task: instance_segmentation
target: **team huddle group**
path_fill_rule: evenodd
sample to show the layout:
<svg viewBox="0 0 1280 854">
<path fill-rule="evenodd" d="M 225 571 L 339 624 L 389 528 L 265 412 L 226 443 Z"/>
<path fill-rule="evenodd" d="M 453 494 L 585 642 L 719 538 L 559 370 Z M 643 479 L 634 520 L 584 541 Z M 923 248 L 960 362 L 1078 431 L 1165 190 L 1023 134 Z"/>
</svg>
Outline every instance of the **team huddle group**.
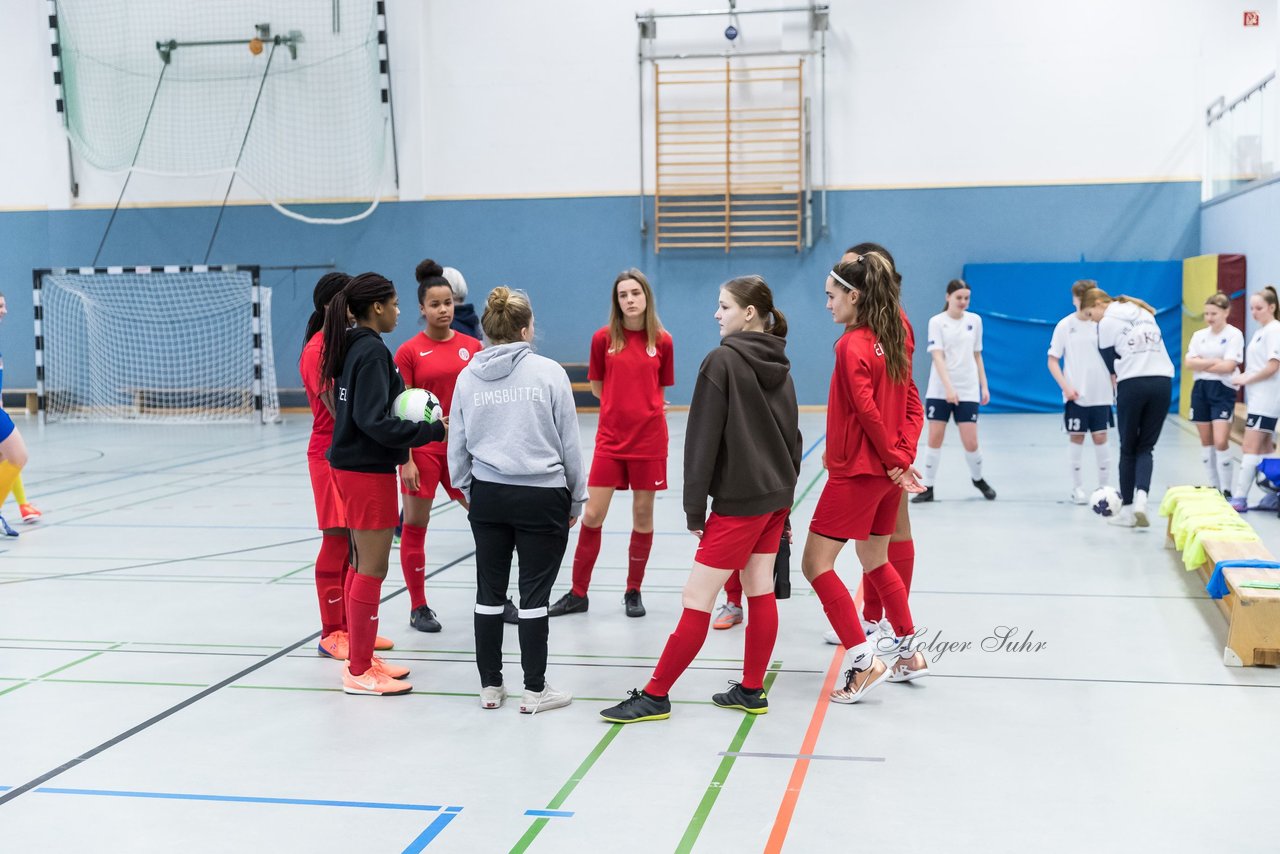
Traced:
<svg viewBox="0 0 1280 854">
<path fill-rule="evenodd" d="M 318 282 L 300 365 L 314 417 L 308 462 L 322 539 L 316 566 L 322 654 L 344 662 L 343 691 L 377 697 L 409 693 L 408 668 L 377 656 L 393 644 L 377 634 L 379 601 L 397 528 L 412 627 L 429 633 L 442 629 L 425 593 L 425 536 L 433 501 L 440 489 L 467 509 L 476 549 L 475 643 L 482 709 L 499 709 L 508 696 L 501 669 L 504 623 L 517 625 L 523 674 L 522 713 L 566 707 L 572 696 L 546 682 L 549 617 L 585 612 L 606 514 L 616 489 L 634 493 L 623 610 L 630 617 L 645 616 L 641 587 L 652 544 L 654 495 L 666 487 L 668 437 L 663 389 L 674 384 L 674 347 L 657 314 L 653 291 L 640 270 L 626 270 L 613 281 L 609 322 L 592 336 L 588 380 L 601 406 L 592 464 L 584 466 L 572 387 L 562 366 L 534 352 L 535 316 L 527 294 L 502 286 L 489 293 L 478 322 L 461 273 L 427 259 L 416 268 L 418 305 L 425 327 L 392 354 L 380 338 L 398 324 L 396 288 L 383 275 L 329 273 Z M 850 248 L 825 278 L 826 309 L 840 330 L 828 398 L 824 461 L 827 478 L 805 538 L 801 565 L 832 625 L 827 639 L 846 648 L 832 702 L 855 703 L 884 681 L 911 681 L 930 672 L 916 641 L 908 595 L 915 561 L 907 501 L 931 501 L 946 422 L 956 420 L 975 487 L 989 500 L 996 496 L 982 476 L 976 429 L 978 408 L 990 398 L 981 357 L 981 318 L 967 311 L 971 289 L 960 279 L 948 285 L 946 309 L 929 321 L 930 383 L 923 404 L 910 375 L 915 336 L 900 303 L 901 278 L 887 249 L 867 242 Z M 727 591 L 715 628 L 745 623 L 742 678 L 711 698 L 716 705 L 760 715 L 769 708 L 763 681 L 779 630 L 774 580 L 777 552 L 792 539 L 789 522 L 802 455 L 797 402 L 785 348 L 788 323 L 763 278 L 744 275 L 721 285 L 715 317 L 722 339 L 699 367 L 688 416 L 684 453 L 683 506 L 698 547 L 682 596 L 683 610 L 647 684 L 600 715 L 619 724 L 669 717 L 669 691 L 705 643 L 719 591 Z M 1114 397 L 1120 432 L 1121 522 L 1144 526 L 1154 447 L 1169 402 L 1173 370 L 1149 305 L 1078 281 L 1072 291 L 1077 311 L 1058 325 L 1050 351 L 1050 370 L 1063 388 L 1076 498 L 1081 499 L 1080 453 L 1086 433 L 1104 450 Z M 392 403 L 407 387 L 428 389 L 440 400 L 442 417 L 418 422 L 397 418 Z M 862 615 L 833 565 L 847 541 L 854 540 L 865 596 Z M 569 530 L 581 521 L 570 590 L 553 604 L 550 595 L 567 547 Z M 923 472 L 914 467 L 923 421 L 931 421 Z M 518 560 L 518 605 L 509 594 L 513 556 Z M 1188 366 L 1220 376 L 1217 366 L 1190 362 Z"/>
</svg>

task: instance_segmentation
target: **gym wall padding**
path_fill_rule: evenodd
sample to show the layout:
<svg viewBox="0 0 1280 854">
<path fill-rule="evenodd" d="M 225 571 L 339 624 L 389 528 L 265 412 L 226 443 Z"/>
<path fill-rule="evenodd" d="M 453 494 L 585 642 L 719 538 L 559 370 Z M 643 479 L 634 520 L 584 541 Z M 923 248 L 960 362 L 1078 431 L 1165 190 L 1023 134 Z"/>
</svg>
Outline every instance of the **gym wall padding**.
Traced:
<svg viewBox="0 0 1280 854">
<path fill-rule="evenodd" d="M 1113 297 L 1123 294 L 1141 298 L 1157 309 L 1157 319 L 1176 365 L 1182 358 L 1176 350 L 1181 335 L 1182 261 L 1139 261 L 1117 262 L 965 264 L 963 276 L 973 290 L 970 310 L 982 316 L 984 325 L 984 360 L 991 396 L 986 412 L 1062 412 L 1061 392 L 1047 370 L 1047 352 L 1054 327 L 1061 318 L 1072 312 L 1071 285 L 1079 279 L 1092 279 Z M 1171 411 L 1176 411 L 1178 400 L 1176 394 Z"/>
<path fill-rule="evenodd" d="M 1245 290 L 1246 260 L 1243 254 L 1215 254 L 1183 259 L 1183 289 L 1181 319 L 1182 331 L 1181 338 L 1182 348 L 1179 360 L 1184 357 L 1193 334 L 1205 326 L 1203 319 L 1203 308 L 1206 298 L 1217 292 L 1226 293 L 1232 302 L 1228 322 L 1244 332 L 1247 309 Z M 1189 417 L 1190 392 L 1193 381 L 1192 372 L 1183 372 L 1181 379 L 1181 404 L 1178 410 L 1183 417 Z"/>
</svg>

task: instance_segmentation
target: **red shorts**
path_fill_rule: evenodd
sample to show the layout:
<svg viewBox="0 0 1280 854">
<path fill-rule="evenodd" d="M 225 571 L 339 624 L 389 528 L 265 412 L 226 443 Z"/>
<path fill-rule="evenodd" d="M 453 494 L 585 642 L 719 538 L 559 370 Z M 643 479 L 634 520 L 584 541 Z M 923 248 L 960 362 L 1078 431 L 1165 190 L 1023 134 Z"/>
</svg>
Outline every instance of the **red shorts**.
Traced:
<svg viewBox="0 0 1280 854">
<path fill-rule="evenodd" d="M 419 470 L 419 487 L 417 491 L 410 491 L 406 487 L 402 478 L 400 482 L 400 493 L 432 501 L 437 495 L 437 486 L 443 486 L 447 495 L 455 501 L 462 501 L 464 497 L 460 490 L 453 487 L 451 483 L 446 456 L 429 452 L 418 448 L 412 448 L 410 457 Z"/>
<path fill-rule="evenodd" d="M 834 540 L 866 540 L 870 535 L 887 536 L 894 533 L 903 490 L 886 476 L 858 475 L 850 477 L 830 477 L 822 492 L 810 524 L 809 531 Z"/>
<path fill-rule="evenodd" d="M 334 482 L 333 471 L 326 460 L 308 458 L 308 466 L 315 504 L 318 528 L 322 530 L 333 528 L 345 528 L 346 524 L 339 495 Z"/>
<path fill-rule="evenodd" d="M 604 456 L 598 454 L 593 457 L 587 486 L 608 487 L 623 490 L 631 489 L 641 491 L 664 491 L 667 487 L 666 458 L 641 460 L 637 459 L 622 459 Z"/>
<path fill-rule="evenodd" d="M 356 530 L 371 530 L 394 529 L 399 521 L 399 512 L 396 477 L 394 473 L 371 473 L 332 469 L 334 479 L 341 502 L 348 528 Z"/>
<path fill-rule="evenodd" d="M 694 560 L 705 566 L 732 571 L 744 569 L 751 554 L 777 554 L 789 509 L 781 509 L 770 513 L 752 516 L 723 516 L 713 512 L 709 514 Z"/>
</svg>

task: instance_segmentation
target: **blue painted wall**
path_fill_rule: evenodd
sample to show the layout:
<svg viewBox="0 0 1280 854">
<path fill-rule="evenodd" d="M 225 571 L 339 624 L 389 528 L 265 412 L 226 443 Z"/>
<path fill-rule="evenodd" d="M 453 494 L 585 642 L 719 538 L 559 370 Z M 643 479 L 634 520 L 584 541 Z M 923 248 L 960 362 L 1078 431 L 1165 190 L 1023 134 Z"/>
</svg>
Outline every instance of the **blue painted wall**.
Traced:
<svg viewBox="0 0 1280 854">
<path fill-rule="evenodd" d="M 823 307 L 824 275 L 846 246 L 864 239 L 881 242 L 893 251 L 903 274 L 907 311 L 917 326 L 940 309 L 945 284 L 970 262 L 1176 260 L 1199 251 L 1197 183 L 1136 184 L 856 191 L 829 194 L 831 236 L 806 252 L 736 250 L 732 253 L 694 250 L 656 254 L 638 232 L 638 200 L 634 197 L 388 203 L 367 220 L 342 227 L 307 226 L 255 205 L 228 208 L 210 262 L 273 265 L 332 263 L 352 273 L 375 269 L 396 281 L 406 308 L 401 327 L 388 340 L 393 347 L 415 330 L 413 266 L 425 256 L 462 269 L 478 303 L 494 284 L 524 286 L 533 298 L 542 353 L 562 361 L 586 361 L 590 333 L 607 319 L 610 283 L 618 270 L 635 265 L 646 271 L 655 285 L 660 314 L 676 341 L 677 384 L 669 399 L 687 403 L 700 359 L 718 340 L 713 316 L 719 283 L 737 274 L 760 273 L 770 282 L 792 328 L 789 346 L 801 403 L 824 404 L 836 331 Z M 0 283 L 9 300 L 10 316 L 0 330 L 10 388 L 34 386 L 30 298 L 32 268 L 89 265 L 110 211 L 3 212 L 0 216 Z M 200 263 L 217 213 L 215 207 L 122 210 L 98 264 Z M 299 387 L 296 365 L 313 283 L 322 271 L 266 271 L 262 283 L 273 288 L 277 372 L 281 387 Z M 916 354 L 916 377 L 923 380 L 927 363 L 924 352 Z M 1058 311 L 1061 299 L 1047 298 L 1046 311 Z"/>
</svg>

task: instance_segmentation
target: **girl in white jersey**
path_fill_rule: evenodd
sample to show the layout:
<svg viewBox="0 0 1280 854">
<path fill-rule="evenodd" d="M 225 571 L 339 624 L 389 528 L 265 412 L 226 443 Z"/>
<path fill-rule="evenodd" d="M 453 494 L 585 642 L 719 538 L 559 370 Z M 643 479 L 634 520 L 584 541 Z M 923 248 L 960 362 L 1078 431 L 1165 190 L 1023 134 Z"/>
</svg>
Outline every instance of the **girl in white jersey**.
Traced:
<svg viewBox="0 0 1280 854">
<path fill-rule="evenodd" d="M 1189 343 L 1184 363 L 1195 374 L 1191 393 L 1190 418 L 1199 431 L 1202 449 L 1201 456 L 1211 486 L 1223 490 L 1229 498 L 1232 494 L 1232 461 L 1229 451 L 1230 430 L 1233 418 L 1237 389 L 1232 380 L 1244 358 L 1243 332 L 1227 323 L 1231 301 L 1225 294 L 1215 293 L 1206 300 L 1203 315 L 1207 327 L 1194 333 Z"/>
<path fill-rule="evenodd" d="M 929 424 L 922 482 L 926 490 L 911 498 L 912 504 L 934 501 L 934 488 L 947 422 L 953 418 L 956 422 L 974 486 L 989 500 L 996 499 L 996 492 L 983 480 L 981 454 L 978 443 L 977 425 L 979 406 L 989 403 L 988 385 L 982 358 L 982 317 L 967 311 L 972 290 L 962 279 L 954 279 L 948 284 L 945 311 L 930 318 L 928 325 L 928 350 L 932 358 L 925 403 L 925 414 Z"/>
<path fill-rule="evenodd" d="M 1153 308 L 1140 299 L 1123 296 L 1114 299 L 1097 287 L 1087 290 L 1081 301 L 1082 308 L 1098 325 L 1099 350 L 1117 381 L 1117 416 L 1120 447 L 1119 473 L 1122 508 L 1109 522 L 1124 527 L 1148 527 L 1147 500 L 1153 469 L 1153 453 L 1172 399 L 1172 380 L 1175 370 L 1164 344 Z"/>
<path fill-rule="evenodd" d="M 1064 406 L 1064 425 L 1069 437 L 1070 465 L 1072 480 L 1071 500 L 1076 504 L 1086 504 L 1087 498 L 1083 485 L 1082 463 L 1085 433 L 1092 433 L 1097 469 L 1099 487 L 1107 485 L 1110 459 L 1107 430 L 1114 424 L 1113 415 L 1114 390 L 1110 373 L 1098 350 L 1097 339 L 1097 324 L 1081 310 L 1081 299 L 1088 290 L 1097 286 L 1094 280 L 1079 280 L 1072 285 L 1072 301 L 1076 311 L 1062 319 L 1055 327 L 1048 352 L 1048 370 L 1062 390 Z"/>
<path fill-rule="evenodd" d="M 1275 287 L 1268 286 L 1250 297 L 1250 312 L 1258 327 L 1246 349 L 1244 373 L 1234 377 L 1234 385 L 1246 388 L 1247 417 L 1240 469 L 1237 473 L 1231 503 L 1237 511 L 1246 512 L 1248 494 L 1262 456 L 1275 451 L 1273 438 L 1280 410 L 1280 304 Z"/>
</svg>

